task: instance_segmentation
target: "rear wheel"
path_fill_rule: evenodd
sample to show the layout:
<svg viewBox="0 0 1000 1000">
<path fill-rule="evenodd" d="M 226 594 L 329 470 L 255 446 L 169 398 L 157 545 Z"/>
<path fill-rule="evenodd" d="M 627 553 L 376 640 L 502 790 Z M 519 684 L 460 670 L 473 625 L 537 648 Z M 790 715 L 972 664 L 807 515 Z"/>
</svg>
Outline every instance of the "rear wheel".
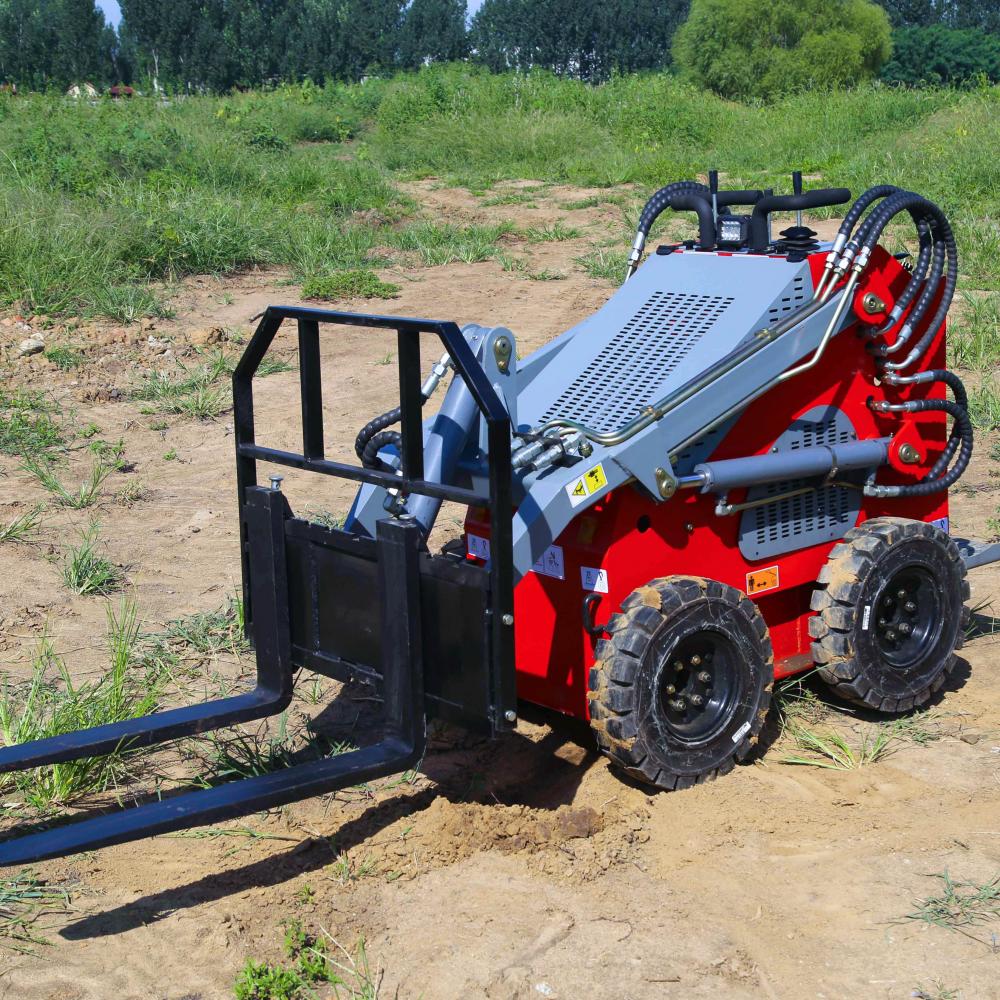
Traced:
<svg viewBox="0 0 1000 1000">
<path fill-rule="evenodd" d="M 774 663 L 766 626 L 755 604 L 739 591 L 715 581 L 692 577 L 658 579 L 632 593 L 608 624 L 609 639 L 601 641 L 590 677 L 589 703 L 592 727 L 601 749 L 630 775 L 662 789 L 685 788 L 726 772 L 748 753 L 760 730 L 769 705 Z"/>
<path fill-rule="evenodd" d="M 853 703 L 893 714 L 925 704 L 944 683 L 956 662 L 955 651 L 961 646 L 969 614 L 964 602 L 970 597 L 965 568 L 956 545 L 946 533 L 928 523 L 900 518 L 876 518 L 850 531 L 833 550 L 819 577 L 820 588 L 814 592 L 811 607 L 817 613 L 809 622 L 813 656 L 820 675 L 837 695 Z"/>
</svg>

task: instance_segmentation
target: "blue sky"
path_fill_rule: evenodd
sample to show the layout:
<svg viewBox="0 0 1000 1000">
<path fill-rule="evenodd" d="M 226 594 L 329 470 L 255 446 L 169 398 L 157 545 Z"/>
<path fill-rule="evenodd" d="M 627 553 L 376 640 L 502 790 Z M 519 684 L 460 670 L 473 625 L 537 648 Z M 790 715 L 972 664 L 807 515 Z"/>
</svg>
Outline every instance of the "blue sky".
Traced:
<svg viewBox="0 0 1000 1000">
<path fill-rule="evenodd" d="M 97 0 L 97 5 L 104 11 L 106 19 L 112 24 L 117 26 L 121 18 L 121 12 L 117 0 Z M 475 12 L 482 4 L 483 0 L 469 0 L 468 6 L 470 14 Z"/>
</svg>

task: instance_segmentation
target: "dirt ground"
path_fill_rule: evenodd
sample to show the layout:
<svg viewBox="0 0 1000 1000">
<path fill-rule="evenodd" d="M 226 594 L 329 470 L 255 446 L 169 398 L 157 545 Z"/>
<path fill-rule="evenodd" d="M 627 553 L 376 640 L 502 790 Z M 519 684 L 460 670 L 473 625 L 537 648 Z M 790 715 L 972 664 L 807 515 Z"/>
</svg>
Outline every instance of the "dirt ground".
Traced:
<svg viewBox="0 0 1000 1000">
<path fill-rule="evenodd" d="M 283 921 L 294 918 L 327 931 L 350 952 L 363 936 L 370 963 L 383 976 L 381 996 L 410 1000 L 570 998 L 903 998 L 920 995 L 1000 999 L 1000 920 L 961 933 L 906 919 L 920 899 L 940 891 L 936 872 L 983 884 L 1000 875 L 1000 672 L 990 602 L 1000 589 L 995 567 L 970 573 L 979 635 L 966 645 L 955 679 L 935 707 L 935 740 L 904 744 L 876 763 L 849 772 L 784 764 L 781 742 L 723 779 L 676 794 L 652 794 L 617 777 L 595 750 L 585 726 L 536 712 L 497 745 L 446 729 L 435 735 L 419 776 L 307 801 L 227 825 L 253 837 L 159 838 L 34 867 L 46 879 L 71 889 L 67 913 L 48 915 L 40 929 L 47 942 L 26 956 L 0 946 L 0 999 L 9 1000 L 221 1000 L 232 996 L 234 978 L 248 957 L 278 959 Z M 239 573 L 231 411 L 209 421 L 153 413 L 129 396 L 142 371 L 198 362 L 192 343 L 216 339 L 229 351 L 267 303 L 300 301 L 287 276 L 271 272 L 192 280 L 173 290 L 174 317 L 124 328 L 91 323 L 48 330 L 47 344 L 74 344 L 86 355 L 83 366 L 64 372 L 39 356 L 17 360 L 13 350 L 31 324 L 0 317 L 4 383 L 45 389 L 77 429 L 95 424 L 105 440 L 124 439 L 126 470 L 112 476 L 96 509 L 49 512 L 35 544 L 0 544 L 0 667 L 22 678 L 44 631 L 80 679 L 106 667 L 103 598 L 71 596 L 60 580 L 59 557 L 96 514 L 106 552 L 123 569 L 147 631 L 188 613 L 216 609 L 237 589 Z M 624 230 L 619 207 L 559 208 L 589 192 L 547 188 L 533 203 L 482 207 L 482 197 L 425 183 L 412 187 L 430 215 L 458 221 L 509 218 L 524 226 L 561 220 L 582 229 L 576 240 L 511 247 L 532 269 L 564 273 L 562 280 L 534 281 L 495 262 L 387 268 L 379 275 L 402 286 L 399 297 L 387 302 L 346 301 L 338 307 L 510 326 L 525 354 L 603 304 L 612 285 L 587 276 L 573 258 Z M 325 340 L 322 353 L 328 455 L 348 459 L 358 425 L 394 402 L 394 345 L 380 333 L 343 328 Z M 258 440 L 298 448 L 297 372 L 269 375 L 257 392 Z M 952 508 L 954 533 L 983 536 L 1000 497 L 984 440 Z M 36 481 L 12 459 L 0 455 L 0 524 L 46 498 Z M 343 738 L 365 740 L 366 695 L 322 681 L 326 711 Z M 353 493 L 348 485 L 287 476 L 292 507 L 345 513 Z M 212 668 L 233 681 L 252 670 L 247 657 L 222 657 Z M 66 467 L 73 482 L 85 478 L 91 456 L 77 450 Z M 142 495 L 128 505 L 114 498 L 130 482 L 141 483 Z M 299 697 L 292 716 L 316 713 Z M 291 337 L 277 344 L 279 356 L 291 357 Z M 865 724 L 844 714 L 848 734 Z"/>
</svg>

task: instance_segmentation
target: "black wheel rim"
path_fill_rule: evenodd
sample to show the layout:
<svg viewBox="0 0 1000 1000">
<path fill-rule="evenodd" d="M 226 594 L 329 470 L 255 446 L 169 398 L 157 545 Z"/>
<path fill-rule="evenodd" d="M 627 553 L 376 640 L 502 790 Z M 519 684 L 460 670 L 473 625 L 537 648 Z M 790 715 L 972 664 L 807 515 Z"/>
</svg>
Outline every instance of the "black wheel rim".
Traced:
<svg viewBox="0 0 1000 1000">
<path fill-rule="evenodd" d="M 933 574 L 922 566 L 908 566 L 896 572 L 880 590 L 872 607 L 872 628 L 879 653 L 887 664 L 901 669 L 910 667 L 927 657 L 938 643 L 943 625 L 943 597 L 940 585 Z"/>
<path fill-rule="evenodd" d="M 666 658 L 660 671 L 659 694 L 664 725 L 669 734 L 678 741 L 694 744 L 710 741 L 730 723 L 738 705 L 741 688 L 738 652 L 733 642 L 722 633 L 705 628 L 680 638 Z"/>
</svg>

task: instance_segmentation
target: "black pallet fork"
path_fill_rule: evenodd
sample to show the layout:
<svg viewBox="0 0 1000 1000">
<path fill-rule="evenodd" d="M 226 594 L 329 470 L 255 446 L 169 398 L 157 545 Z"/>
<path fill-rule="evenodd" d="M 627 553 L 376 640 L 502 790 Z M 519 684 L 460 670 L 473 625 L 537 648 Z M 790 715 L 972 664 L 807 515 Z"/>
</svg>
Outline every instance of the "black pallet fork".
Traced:
<svg viewBox="0 0 1000 1000">
<path fill-rule="evenodd" d="M 24 864 L 221 821 L 344 788 L 417 766 L 424 753 L 426 718 L 440 715 L 492 733 L 511 728 L 515 705 L 513 654 L 513 573 L 511 551 L 510 434 L 509 415 L 455 323 L 271 306 L 265 313 L 233 375 L 238 498 L 241 529 L 243 589 L 248 634 L 256 650 L 257 682 L 250 693 L 0 749 L 0 773 L 146 747 L 281 713 L 291 702 L 294 671 L 303 667 L 341 679 L 360 677 L 381 685 L 385 713 L 382 740 L 352 752 L 98 816 L 0 843 L 0 865 Z M 402 442 L 399 475 L 325 460 L 319 342 L 320 324 L 361 326 L 397 330 Z M 258 460 L 417 494 L 490 508 L 495 554 L 487 570 L 453 557 L 429 555 L 418 523 L 408 515 L 378 521 L 375 539 L 296 519 L 281 491 L 257 485 Z M 468 488 L 424 481 L 419 337 L 436 334 L 474 397 L 486 425 L 491 456 L 488 498 Z M 253 377 L 285 319 L 297 320 L 303 453 L 277 451 L 255 443 Z"/>
</svg>

